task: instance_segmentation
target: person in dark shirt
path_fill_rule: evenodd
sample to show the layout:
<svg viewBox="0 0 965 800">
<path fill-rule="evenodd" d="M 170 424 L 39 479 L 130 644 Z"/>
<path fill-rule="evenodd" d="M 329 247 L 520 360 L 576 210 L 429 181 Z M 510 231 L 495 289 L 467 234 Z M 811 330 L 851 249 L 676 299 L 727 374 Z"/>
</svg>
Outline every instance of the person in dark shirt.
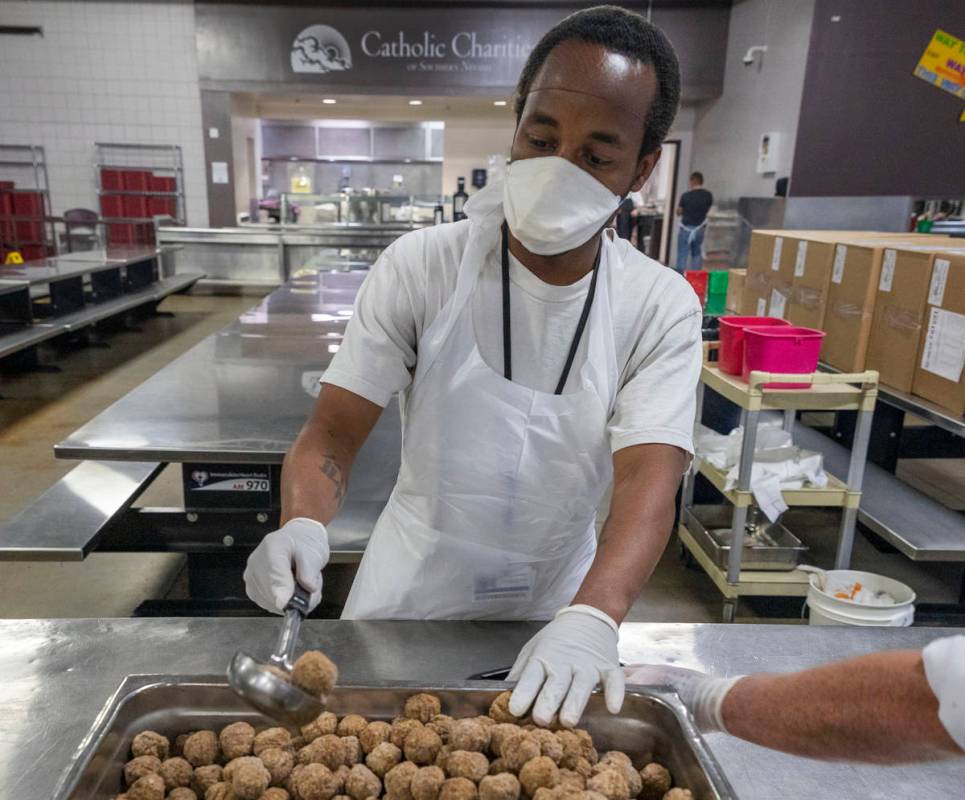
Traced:
<svg viewBox="0 0 965 800">
<path fill-rule="evenodd" d="M 681 196 L 676 213 L 681 218 L 678 235 L 676 266 L 677 271 L 683 273 L 686 269 L 699 270 L 702 266 L 702 257 L 701 253 L 706 217 L 713 204 L 713 194 L 703 187 L 703 173 L 694 171 L 690 177 L 689 183 L 690 189 Z"/>
</svg>

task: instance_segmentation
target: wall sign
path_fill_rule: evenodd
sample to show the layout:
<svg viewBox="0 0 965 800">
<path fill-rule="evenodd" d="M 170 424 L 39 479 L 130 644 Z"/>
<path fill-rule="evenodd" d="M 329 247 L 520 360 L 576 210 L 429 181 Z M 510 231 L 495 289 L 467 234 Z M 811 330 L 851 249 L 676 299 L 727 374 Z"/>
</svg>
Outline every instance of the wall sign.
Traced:
<svg viewBox="0 0 965 800">
<path fill-rule="evenodd" d="M 544 33 L 574 9 L 570 6 L 513 7 L 459 4 L 440 12 L 439 6 L 359 7 L 348 5 L 206 2 L 201 0 L 194 3 L 198 66 L 203 89 L 223 91 L 270 90 L 296 85 L 301 89 L 363 93 L 432 90 L 439 94 L 486 93 L 511 90 L 515 85 L 526 58 Z M 719 35 L 728 25 L 729 7 L 724 3 L 695 7 L 655 8 L 651 19 L 665 31 L 676 48 L 681 66 L 683 95 L 686 100 L 710 99 L 720 95 L 727 38 Z"/>
<path fill-rule="evenodd" d="M 960 98 L 965 100 L 965 40 L 959 39 L 938 28 L 927 46 L 914 71 L 914 75 Z"/>
</svg>

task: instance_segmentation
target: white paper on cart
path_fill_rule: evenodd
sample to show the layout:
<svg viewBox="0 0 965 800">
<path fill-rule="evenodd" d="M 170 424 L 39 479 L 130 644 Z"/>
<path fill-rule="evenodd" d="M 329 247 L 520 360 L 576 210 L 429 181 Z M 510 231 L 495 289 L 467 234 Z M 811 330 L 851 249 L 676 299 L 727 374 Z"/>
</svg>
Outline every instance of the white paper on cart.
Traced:
<svg viewBox="0 0 965 800">
<path fill-rule="evenodd" d="M 800 489 L 806 485 L 824 488 L 829 481 L 823 467 L 823 455 L 795 447 L 782 447 L 772 450 L 756 451 L 751 473 L 750 488 L 758 505 L 772 523 L 788 508 L 781 491 Z M 725 491 L 733 490 L 737 485 L 739 465 L 735 464 L 726 475 Z"/>
</svg>

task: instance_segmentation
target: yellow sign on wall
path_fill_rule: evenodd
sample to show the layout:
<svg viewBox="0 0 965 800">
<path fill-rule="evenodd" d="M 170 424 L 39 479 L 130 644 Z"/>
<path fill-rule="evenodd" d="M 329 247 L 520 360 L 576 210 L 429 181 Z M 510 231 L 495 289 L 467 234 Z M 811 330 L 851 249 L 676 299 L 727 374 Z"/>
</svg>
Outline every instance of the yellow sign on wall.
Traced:
<svg viewBox="0 0 965 800">
<path fill-rule="evenodd" d="M 965 42 L 938 28 L 913 72 L 916 76 L 965 100 Z"/>
</svg>

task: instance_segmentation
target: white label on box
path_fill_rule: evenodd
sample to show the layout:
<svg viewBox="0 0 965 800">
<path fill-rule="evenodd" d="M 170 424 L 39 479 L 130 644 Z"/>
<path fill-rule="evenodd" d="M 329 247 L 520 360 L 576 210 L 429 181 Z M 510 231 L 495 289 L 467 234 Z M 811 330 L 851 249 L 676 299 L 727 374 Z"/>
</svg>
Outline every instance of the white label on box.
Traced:
<svg viewBox="0 0 965 800">
<path fill-rule="evenodd" d="M 775 237 L 773 245 L 771 268 L 774 271 L 778 271 L 780 267 L 780 263 L 783 246 L 783 237 Z"/>
<path fill-rule="evenodd" d="M 955 383 L 960 381 L 965 363 L 965 315 L 932 307 L 922 355 L 921 368 Z"/>
<path fill-rule="evenodd" d="M 770 316 L 775 317 L 780 319 L 784 319 L 786 304 L 786 296 L 775 289 L 771 291 L 770 302 Z"/>
<path fill-rule="evenodd" d="M 894 274 L 896 259 L 896 251 L 892 249 L 886 249 L 884 253 L 882 271 L 879 284 L 879 291 L 884 292 L 891 292 Z"/>
<path fill-rule="evenodd" d="M 767 303 L 766 298 L 758 298 L 757 301 L 756 316 L 761 317 L 766 316 L 766 307 Z"/>
<path fill-rule="evenodd" d="M 798 244 L 794 273 L 794 277 L 803 277 L 805 273 L 805 265 L 807 249 L 807 241 L 802 240 Z"/>
<path fill-rule="evenodd" d="M 831 278 L 834 283 L 838 284 L 842 283 L 844 272 L 845 263 L 847 251 L 847 246 L 838 244 L 836 248 L 832 274 Z"/>
<path fill-rule="evenodd" d="M 934 262 L 928 297 L 928 303 L 937 306 L 942 306 L 944 295 L 950 265 L 950 261 L 946 259 L 936 258 Z"/>
</svg>

